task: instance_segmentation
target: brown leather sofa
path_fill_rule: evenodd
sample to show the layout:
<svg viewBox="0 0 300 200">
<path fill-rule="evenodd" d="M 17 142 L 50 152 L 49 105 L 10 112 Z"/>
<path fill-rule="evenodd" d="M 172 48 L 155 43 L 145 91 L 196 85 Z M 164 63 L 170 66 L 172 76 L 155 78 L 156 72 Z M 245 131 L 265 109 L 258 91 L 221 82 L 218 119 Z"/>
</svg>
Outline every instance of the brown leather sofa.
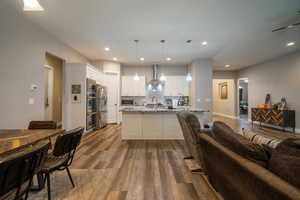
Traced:
<svg viewBox="0 0 300 200">
<path fill-rule="evenodd" d="M 273 173 L 266 168 L 259 162 L 246 158 L 241 152 L 235 153 L 236 150 L 228 148 L 225 143 L 220 142 L 216 139 L 216 135 L 223 131 L 231 132 L 225 125 L 219 123 L 219 129 L 212 129 L 215 136 L 211 137 L 205 134 L 201 134 L 197 135 L 198 139 L 203 155 L 203 159 L 206 169 L 206 173 L 210 182 L 217 192 L 221 194 L 225 200 L 300 200 L 300 190 Z"/>
</svg>

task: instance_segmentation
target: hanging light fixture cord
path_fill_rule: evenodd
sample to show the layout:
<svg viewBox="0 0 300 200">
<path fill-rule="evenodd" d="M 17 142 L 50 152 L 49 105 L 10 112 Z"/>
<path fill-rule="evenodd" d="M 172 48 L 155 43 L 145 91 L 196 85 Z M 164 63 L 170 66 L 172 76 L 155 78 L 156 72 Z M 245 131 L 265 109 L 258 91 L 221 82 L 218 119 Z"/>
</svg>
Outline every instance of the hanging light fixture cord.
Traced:
<svg viewBox="0 0 300 200">
<path fill-rule="evenodd" d="M 135 44 L 136 52 L 135 51 L 136 55 L 136 59 L 138 59 L 138 44 L 139 40 L 134 40 Z"/>
</svg>

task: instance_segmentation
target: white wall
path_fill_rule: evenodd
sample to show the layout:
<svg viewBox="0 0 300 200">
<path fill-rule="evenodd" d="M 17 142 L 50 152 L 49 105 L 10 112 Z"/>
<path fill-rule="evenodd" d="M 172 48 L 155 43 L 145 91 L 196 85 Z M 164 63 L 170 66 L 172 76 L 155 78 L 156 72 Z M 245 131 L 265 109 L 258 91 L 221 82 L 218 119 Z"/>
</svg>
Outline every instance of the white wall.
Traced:
<svg viewBox="0 0 300 200">
<path fill-rule="evenodd" d="M 64 123 L 64 127 L 62 127 L 66 130 L 70 130 L 73 129 L 77 127 L 86 127 L 86 87 L 87 69 L 87 65 L 83 64 L 78 64 L 68 63 L 65 67 L 65 101 L 64 99 L 66 113 L 65 113 L 63 121 Z M 81 85 L 81 87 L 80 102 L 76 103 L 73 103 L 72 98 L 72 85 L 75 84 Z"/>
<path fill-rule="evenodd" d="M 292 54 L 282 57 L 273 60 L 265 63 L 249 67 L 240 71 L 238 76 L 241 78 L 247 77 L 249 79 L 248 88 L 249 114 L 249 118 L 250 116 L 252 107 L 256 107 L 260 104 L 265 102 L 266 93 L 270 93 L 272 102 L 273 103 L 279 102 L 282 97 L 286 97 L 289 108 L 296 110 L 296 125 L 297 129 L 300 129 L 300 91 L 299 93 L 300 85 L 300 51 L 299 51 Z"/>
<path fill-rule="evenodd" d="M 192 107 L 196 108 L 205 109 L 211 111 L 208 113 L 206 113 L 206 117 L 205 117 L 207 121 L 211 121 L 212 119 L 212 80 L 213 76 L 212 65 L 212 60 L 208 59 L 198 59 L 200 60 L 193 61 L 190 67 L 190 71 L 192 76 L 192 81 L 190 87 L 190 102 L 192 106 Z"/>
<path fill-rule="evenodd" d="M 232 118 L 236 118 L 236 114 L 235 109 L 236 105 L 235 104 L 235 94 L 236 90 L 235 81 L 234 79 L 213 79 L 213 112 L 214 114 L 228 117 Z M 222 83 L 227 83 L 228 89 L 228 98 L 226 99 L 221 99 L 220 96 L 220 91 L 219 84 Z"/>
<path fill-rule="evenodd" d="M 214 92 L 213 103 L 213 112 L 216 114 L 220 114 L 226 116 L 226 115 L 232 118 L 236 118 L 238 110 L 238 108 L 237 85 L 238 85 L 237 80 L 238 72 L 236 71 L 231 71 L 227 70 L 229 71 L 214 71 L 213 74 L 213 79 L 219 81 L 219 80 L 223 80 L 224 83 L 226 80 L 230 80 L 230 85 L 231 85 L 229 89 L 235 88 L 234 92 L 233 90 L 233 95 L 230 96 L 230 100 L 225 100 L 221 101 L 217 99 L 216 98 L 215 85 L 213 91 Z M 224 108 L 220 105 L 225 104 L 225 108 Z M 232 108 L 232 103 L 235 106 L 233 107 Z M 232 86 L 232 82 L 233 80 L 233 84 Z M 232 100 L 231 98 L 233 98 L 233 102 Z M 232 93 L 231 90 L 230 93 Z"/>
<path fill-rule="evenodd" d="M 136 74 L 134 73 L 137 73 L 142 76 L 145 76 L 147 82 L 151 80 L 152 78 L 153 73 L 152 66 L 151 64 L 144 64 L 140 65 L 122 65 L 121 69 L 122 73 L 122 75 L 127 76 L 132 76 Z M 187 65 L 183 65 L 165 64 L 161 64 L 158 70 L 159 73 L 164 73 L 165 76 L 186 76 L 188 71 L 188 67 Z"/>
<path fill-rule="evenodd" d="M 69 62 L 88 62 L 87 58 L 81 55 L 73 49 L 59 41 L 57 39 L 29 21 L 20 13 L 19 13 L 4 2 L 1 2 L 0 13 L 0 86 L 1 97 L 0 108 L 1 112 L 0 123 L 0 128 L 27 128 L 29 120 L 42 120 L 44 116 L 44 107 L 43 66 L 45 62 L 45 53 L 48 52 L 61 58 Z M 30 88 L 31 83 L 38 86 L 37 91 L 31 93 Z M 33 105 L 28 104 L 29 98 L 34 98 L 35 101 Z"/>
</svg>

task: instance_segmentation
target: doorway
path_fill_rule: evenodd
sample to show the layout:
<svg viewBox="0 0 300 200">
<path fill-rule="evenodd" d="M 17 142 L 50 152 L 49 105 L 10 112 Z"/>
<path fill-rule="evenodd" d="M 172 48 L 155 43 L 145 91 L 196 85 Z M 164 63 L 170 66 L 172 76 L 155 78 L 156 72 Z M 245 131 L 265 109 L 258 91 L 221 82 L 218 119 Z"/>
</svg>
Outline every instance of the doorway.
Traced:
<svg viewBox="0 0 300 200">
<path fill-rule="evenodd" d="M 107 91 L 107 123 L 119 123 L 119 91 L 120 75 L 118 74 L 106 73 L 105 76 L 105 80 Z"/>
<path fill-rule="evenodd" d="M 44 68 L 44 92 L 45 90 L 44 99 L 44 109 L 45 107 L 44 114 L 44 120 L 48 121 L 53 120 L 53 85 L 54 80 L 53 67 L 49 66 L 50 65 L 45 65 Z"/>
<path fill-rule="evenodd" d="M 44 77 L 44 86 L 45 90 L 44 99 L 44 120 L 49 120 L 54 121 L 59 125 L 57 126 L 62 126 L 63 104 L 63 90 L 64 86 L 63 81 L 63 70 L 64 60 L 61 59 L 49 53 L 45 54 Z"/>
<path fill-rule="evenodd" d="M 238 82 L 239 86 L 239 105 L 239 111 L 240 119 L 244 119 L 248 120 L 248 78 L 242 78 L 241 80 L 240 78 Z"/>
</svg>

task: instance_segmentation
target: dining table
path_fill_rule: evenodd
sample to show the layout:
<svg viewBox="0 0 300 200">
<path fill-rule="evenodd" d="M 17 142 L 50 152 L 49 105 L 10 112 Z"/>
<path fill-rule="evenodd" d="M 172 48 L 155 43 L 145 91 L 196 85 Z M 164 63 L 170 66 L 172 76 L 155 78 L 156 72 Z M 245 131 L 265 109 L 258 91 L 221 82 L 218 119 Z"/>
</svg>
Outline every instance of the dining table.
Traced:
<svg viewBox="0 0 300 200">
<path fill-rule="evenodd" d="M 26 129 L 0 129 L 0 156 L 2 156 L 11 152 L 27 147 L 36 143 L 40 141 L 49 139 L 58 135 L 64 132 L 64 130 L 62 129 L 36 129 L 32 130 Z"/>
<path fill-rule="evenodd" d="M 26 129 L 0 129 L 0 161 L 1 163 L 1 158 L 5 158 L 6 156 L 15 152 L 22 151 L 22 149 L 27 147 L 30 148 L 30 146 L 35 144 L 36 143 L 45 140 L 49 140 L 50 142 L 52 137 L 53 138 L 63 133 L 65 131 L 62 129 L 36 129 L 32 130 Z M 44 183 L 42 174 L 37 174 L 37 185 L 34 185 L 30 188 L 33 190 L 40 190 L 44 188 Z"/>
</svg>

